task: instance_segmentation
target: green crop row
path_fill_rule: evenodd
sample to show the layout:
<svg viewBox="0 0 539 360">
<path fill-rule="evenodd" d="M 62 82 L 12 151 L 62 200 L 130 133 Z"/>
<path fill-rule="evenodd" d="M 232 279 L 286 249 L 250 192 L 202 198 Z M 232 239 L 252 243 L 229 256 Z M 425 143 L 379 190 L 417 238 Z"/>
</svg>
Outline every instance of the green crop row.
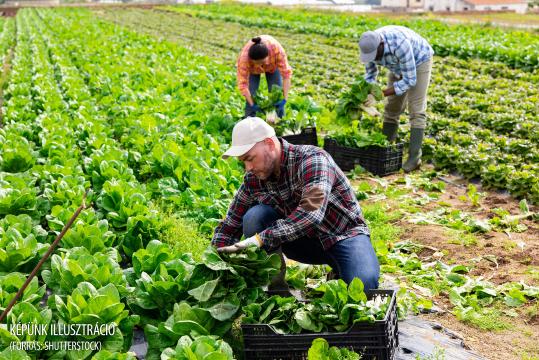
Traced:
<svg viewBox="0 0 539 360">
<path fill-rule="evenodd" d="M 323 35 L 329 37 L 345 37 L 356 41 L 364 31 L 371 30 L 382 26 L 396 24 L 412 28 L 425 37 L 429 39 L 436 53 L 441 56 L 453 55 L 462 59 L 478 58 L 506 63 L 513 68 L 519 68 L 529 71 L 533 71 L 539 68 L 539 36 L 531 32 L 521 31 L 513 31 L 476 25 L 453 25 L 429 19 L 400 19 L 364 16 L 355 14 L 327 13 L 301 9 L 281 9 L 265 6 L 233 5 L 223 5 L 216 4 L 208 6 L 183 6 L 168 8 L 177 11 L 208 19 L 235 22 L 248 26 L 253 26 L 285 29 L 292 32 Z"/>
</svg>

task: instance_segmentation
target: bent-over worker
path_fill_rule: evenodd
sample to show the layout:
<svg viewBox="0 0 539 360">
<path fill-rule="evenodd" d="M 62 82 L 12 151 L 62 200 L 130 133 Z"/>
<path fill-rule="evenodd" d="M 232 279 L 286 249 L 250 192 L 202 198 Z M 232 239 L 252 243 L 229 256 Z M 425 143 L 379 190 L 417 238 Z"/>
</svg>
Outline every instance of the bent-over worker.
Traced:
<svg viewBox="0 0 539 360">
<path fill-rule="evenodd" d="M 284 114 L 284 108 L 287 100 L 291 82 L 292 69 L 288 63 L 286 53 L 280 43 L 270 35 L 261 35 L 250 40 L 243 48 L 237 62 L 237 81 L 239 90 L 246 100 L 245 111 L 245 117 L 252 116 L 256 116 L 257 112 L 261 110 L 254 100 L 260 84 L 261 74 L 265 73 L 269 92 L 275 84 L 283 88 L 283 99 L 275 104 L 276 111 L 279 118 L 283 118 Z"/>
<path fill-rule="evenodd" d="M 385 26 L 375 30 L 363 33 L 359 41 L 360 57 L 366 68 L 365 80 L 370 83 L 374 83 L 378 74 L 378 65 L 384 66 L 390 70 L 387 87 L 383 92 L 387 99 L 384 112 L 383 132 L 390 142 L 394 142 L 397 137 L 400 116 L 408 105 L 411 130 L 410 135 L 409 156 L 402 168 L 407 172 L 413 171 L 421 165 L 421 149 L 426 123 L 427 91 L 431 75 L 433 50 L 429 43 L 422 37 L 413 31 L 403 26 Z"/>
<path fill-rule="evenodd" d="M 379 264 L 369 236 L 369 230 L 354 192 L 347 178 L 328 153 L 318 147 L 307 145 L 293 145 L 281 138 L 276 137 L 274 129 L 262 119 L 255 117 L 248 117 L 235 124 L 232 135 L 232 145 L 222 157 L 234 156 L 244 163 L 246 172 L 243 183 L 237 191 L 224 220 L 216 227 L 212 242 L 222 252 L 233 252 L 255 245 L 271 252 L 280 249 L 289 258 L 306 264 L 329 264 L 338 277 L 349 283 L 355 276 L 362 280 L 366 289 L 378 288 Z M 285 266 L 281 272 L 281 285 L 285 274 Z M 243 234 L 245 239 L 239 242 Z"/>
</svg>

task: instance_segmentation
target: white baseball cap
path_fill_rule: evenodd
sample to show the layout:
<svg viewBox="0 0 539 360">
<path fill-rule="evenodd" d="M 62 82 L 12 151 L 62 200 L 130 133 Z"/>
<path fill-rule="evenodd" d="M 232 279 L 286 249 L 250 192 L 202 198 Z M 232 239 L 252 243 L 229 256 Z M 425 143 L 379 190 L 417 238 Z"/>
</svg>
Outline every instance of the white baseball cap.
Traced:
<svg viewBox="0 0 539 360">
<path fill-rule="evenodd" d="M 359 39 L 360 55 L 361 61 L 366 64 L 376 59 L 377 51 L 378 47 L 382 40 L 382 38 L 380 34 L 374 31 L 367 31 L 362 34 L 360 40 Z"/>
<path fill-rule="evenodd" d="M 276 135 L 274 129 L 262 119 L 258 117 L 247 117 L 236 124 L 233 129 L 232 134 L 232 146 L 221 156 L 225 159 L 231 156 L 238 157 L 245 154 L 259 142 Z"/>
</svg>

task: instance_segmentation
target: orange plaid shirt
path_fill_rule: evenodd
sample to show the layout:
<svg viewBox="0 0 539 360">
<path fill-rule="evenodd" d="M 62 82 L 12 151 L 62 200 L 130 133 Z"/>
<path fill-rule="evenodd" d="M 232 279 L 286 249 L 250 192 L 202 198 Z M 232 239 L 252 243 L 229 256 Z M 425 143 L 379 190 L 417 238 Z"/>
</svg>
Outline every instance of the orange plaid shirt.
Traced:
<svg viewBox="0 0 539 360">
<path fill-rule="evenodd" d="M 273 73 L 277 68 L 280 72 L 281 76 L 285 79 L 291 78 L 292 70 L 287 60 L 287 56 L 283 48 L 279 42 L 270 35 L 261 35 L 262 42 L 268 47 L 269 53 L 263 65 L 256 65 L 248 58 L 248 52 L 253 43 L 251 40 L 244 46 L 238 59 L 237 64 L 237 77 L 238 87 L 242 95 L 245 96 L 250 95 L 248 84 L 249 84 L 249 75 L 252 74 Z"/>
</svg>

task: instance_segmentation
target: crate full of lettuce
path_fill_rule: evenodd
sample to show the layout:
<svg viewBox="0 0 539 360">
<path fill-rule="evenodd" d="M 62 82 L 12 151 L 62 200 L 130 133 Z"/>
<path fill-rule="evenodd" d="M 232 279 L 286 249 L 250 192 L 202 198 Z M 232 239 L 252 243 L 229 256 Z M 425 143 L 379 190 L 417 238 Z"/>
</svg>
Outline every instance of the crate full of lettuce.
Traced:
<svg viewBox="0 0 539 360">
<path fill-rule="evenodd" d="M 398 171 L 402 165 L 403 143 L 391 144 L 381 132 L 377 131 L 377 126 L 371 121 L 367 121 L 381 115 L 376 108 L 376 101 L 383 99 L 382 90 L 378 85 L 367 83 L 363 78 L 359 76 L 337 102 L 336 111 L 338 122 L 344 122 L 350 125 L 341 127 L 326 137 L 324 141 L 324 149 L 331 154 L 339 167 L 344 171 L 350 171 L 359 165 L 375 175 L 384 176 Z"/>
<path fill-rule="evenodd" d="M 362 281 L 356 278 L 347 286 L 343 280 L 333 280 L 322 282 L 307 294 L 308 301 L 300 301 L 293 297 L 272 296 L 262 302 L 250 304 L 244 308 L 245 317 L 241 320 L 244 343 L 245 359 L 250 360 L 277 359 L 287 360 L 306 359 L 310 348 L 314 340 L 320 338 L 325 339 L 331 347 L 344 347 L 360 354 L 362 359 L 393 359 L 398 345 L 396 299 L 394 290 L 375 290 L 364 292 Z"/>
</svg>

